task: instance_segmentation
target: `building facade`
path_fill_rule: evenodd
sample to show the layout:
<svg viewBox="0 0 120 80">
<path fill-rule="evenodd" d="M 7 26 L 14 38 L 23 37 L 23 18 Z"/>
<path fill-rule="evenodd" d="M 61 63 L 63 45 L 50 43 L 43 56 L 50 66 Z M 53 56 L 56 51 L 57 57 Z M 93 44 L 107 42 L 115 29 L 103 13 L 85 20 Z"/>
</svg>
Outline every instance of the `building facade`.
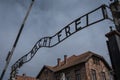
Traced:
<svg viewBox="0 0 120 80">
<path fill-rule="evenodd" d="M 49 66 L 45 65 L 41 70 L 37 76 L 36 78 L 40 80 L 111 80 L 111 75 L 110 73 L 111 69 L 110 67 L 103 57 L 99 55 L 89 51 L 85 53 L 77 56 L 75 55 L 72 56 L 67 58 L 66 54 L 64 57 L 64 59 L 62 62 L 60 58 L 57 59 L 57 65 L 55 66 Z"/>
</svg>

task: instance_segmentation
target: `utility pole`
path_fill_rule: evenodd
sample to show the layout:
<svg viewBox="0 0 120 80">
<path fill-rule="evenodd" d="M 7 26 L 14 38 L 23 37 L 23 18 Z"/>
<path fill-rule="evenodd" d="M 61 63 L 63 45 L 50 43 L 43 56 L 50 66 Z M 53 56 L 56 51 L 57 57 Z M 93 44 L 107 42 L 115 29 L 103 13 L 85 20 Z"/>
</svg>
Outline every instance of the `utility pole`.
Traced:
<svg viewBox="0 0 120 80">
<path fill-rule="evenodd" d="M 6 59 L 6 63 L 2 72 L 1 77 L 0 75 L 0 80 L 2 80 L 4 76 L 9 64 L 13 54 L 15 50 L 17 44 L 20 36 L 24 27 L 26 21 L 31 10 L 34 2 L 34 0 L 32 0 L 32 1 L 28 10 L 23 21 L 17 36 L 12 48 L 11 51 L 8 52 L 8 55 Z"/>
</svg>

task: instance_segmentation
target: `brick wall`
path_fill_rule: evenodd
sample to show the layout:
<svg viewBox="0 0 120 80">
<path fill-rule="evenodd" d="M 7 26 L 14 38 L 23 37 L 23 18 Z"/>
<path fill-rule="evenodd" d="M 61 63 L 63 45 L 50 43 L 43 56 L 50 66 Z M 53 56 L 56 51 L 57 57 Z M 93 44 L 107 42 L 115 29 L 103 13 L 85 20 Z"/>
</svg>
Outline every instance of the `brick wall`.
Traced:
<svg viewBox="0 0 120 80">
<path fill-rule="evenodd" d="M 101 72 L 105 72 L 106 80 L 110 80 L 110 74 L 108 69 L 103 62 L 103 61 L 100 60 L 100 64 L 98 65 L 99 64 L 94 64 L 93 58 L 91 58 L 87 61 L 89 62 L 86 62 L 85 66 L 86 64 L 86 71 L 87 75 L 86 73 L 87 77 L 87 80 L 91 80 L 91 69 L 95 70 L 96 72 L 97 80 L 102 80 L 101 77 Z"/>
<path fill-rule="evenodd" d="M 82 80 L 86 80 L 86 74 L 85 67 L 84 63 L 82 64 L 81 64 L 71 67 L 68 68 L 55 73 L 55 75 L 59 78 L 56 80 L 60 80 L 61 78 L 61 73 L 63 73 L 67 76 L 69 74 L 71 80 L 76 80 L 75 71 L 80 71 L 81 79 Z"/>
<path fill-rule="evenodd" d="M 55 80 L 54 73 L 48 69 L 46 67 L 42 72 L 40 76 L 39 75 L 39 80 Z"/>
</svg>

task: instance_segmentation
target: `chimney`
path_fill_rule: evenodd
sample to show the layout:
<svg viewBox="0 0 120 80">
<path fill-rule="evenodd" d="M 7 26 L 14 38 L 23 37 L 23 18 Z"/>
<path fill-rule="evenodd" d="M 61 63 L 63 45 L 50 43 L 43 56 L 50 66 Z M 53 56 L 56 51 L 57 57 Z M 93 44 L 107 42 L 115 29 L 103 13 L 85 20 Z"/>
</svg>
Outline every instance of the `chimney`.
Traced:
<svg viewBox="0 0 120 80">
<path fill-rule="evenodd" d="M 60 66 L 61 59 L 59 57 L 57 60 L 57 66 Z"/>
<path fill-rule="evenodd" d="M 67 55 L 64 55 L 64 64 L 68 63 L 67 62 Z"/>
<path fill-rule="evenodd" d="M 24 73 L 21 75 L 26 76 L 26 74 Z"/>
</svg>

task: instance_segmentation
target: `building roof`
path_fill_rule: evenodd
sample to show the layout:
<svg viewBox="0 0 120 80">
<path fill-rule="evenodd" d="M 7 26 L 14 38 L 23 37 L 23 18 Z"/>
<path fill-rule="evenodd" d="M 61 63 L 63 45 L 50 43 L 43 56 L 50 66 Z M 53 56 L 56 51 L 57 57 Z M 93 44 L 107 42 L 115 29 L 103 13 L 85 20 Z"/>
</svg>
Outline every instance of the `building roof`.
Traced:
<svg viewBox="0 0 120 80">
<path fill-rule="evenodd" d="M 55 72 L 68 68 L 76 65 L 79 64 L 86 62 L 93 56 L 95 56 L 101 59 L 106 65 L 109 69 L 111 69 L 109 65 L 102 56 L 101 56 L 90 51 L 89 51 L 87 52 L 86 52 L 80 55 L 76 56 L 77 55 L 72 55 L 72 56 L 67 58 L 67 63 L 64 63 L 64 60 L 60 62 L 60 63 L 59 67 L 58 65 L 54 66 L 49 66 L 45 65 L 38 75 L 37 78 L 38 78 L 44 68 L 47 68 L 52 71 Z"/>
<path fill-rule="evenodd" d="M 30 77 L 31 76 L 21 75 L 17 75 L 16 78 L 16 80 L 36 80 L 36 78 Z"/>
</svg>

